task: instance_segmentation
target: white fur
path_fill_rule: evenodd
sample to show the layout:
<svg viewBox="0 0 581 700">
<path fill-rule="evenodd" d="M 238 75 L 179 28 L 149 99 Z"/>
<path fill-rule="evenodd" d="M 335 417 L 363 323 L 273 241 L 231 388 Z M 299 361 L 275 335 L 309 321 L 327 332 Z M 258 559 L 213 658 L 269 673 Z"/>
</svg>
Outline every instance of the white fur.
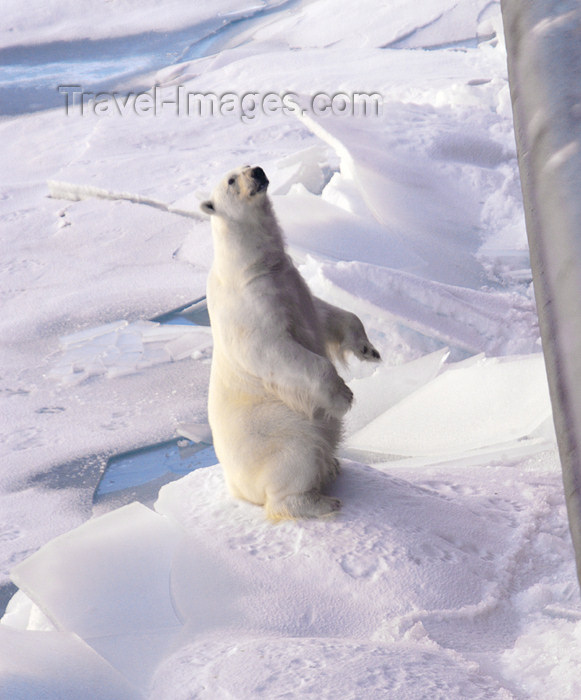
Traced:
<svg viewBox="0 0 581 700">
<path fill-rule="evenodd" d="M 352 403 L 352 393 L 338 374 L 329 357 L 342 358 L 347 350 L 363 359 L 378 360 L 380 356 L 370 342 L 358 317 L 313 297 L 285 250 L 283 237 L 265 190 L 268 183 L 262 171 L 245 166 L 228 174 L 201 208 L 211 215 L 215 258 L 208 277 L 207 297 L 214 342 L 208 407 L 215 448 L 232 495 L 266 507 L 269 518 L 319 517 L 338 510 L 340 501 L 321 494 L 321 489 L 338 474 L 338 462 L 335 455 L 341 435 L 341 419 Z"/>
</svg>

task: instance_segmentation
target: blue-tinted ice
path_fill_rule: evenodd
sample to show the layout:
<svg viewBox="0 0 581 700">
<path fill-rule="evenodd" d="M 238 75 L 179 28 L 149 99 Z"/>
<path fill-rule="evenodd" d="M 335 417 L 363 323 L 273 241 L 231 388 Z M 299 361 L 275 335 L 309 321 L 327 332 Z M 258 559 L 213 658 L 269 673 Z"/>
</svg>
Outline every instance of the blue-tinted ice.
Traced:
<svg viewBox="0 0 581 700">
<path fill-rule="evenodd" d="M 108 462 L 106 469 L 99 483 L 95 493 L 95 498 L 119 491 L 143 485 L 160 478 L 174 474 L 178 477 L 200 468 L 216 464 L 218 460 L 211 444 L 201 442 L 197 443 L 181 437 L 173 440 L 141 448 L 112 457 Z"/>
<path fill-rule="evenodd" d="M 194 301 L 153 318 L 152 321 L 164 324 L 180 324 L 187 325 L 210 326 L 210 321 L 207 306 L 207 302 L 205 296 Z"/>
<path fill-rule="evenodd" d="M 169 441 L 147 446 L 117 455 L 109 460 L 94 495 L 95 502 L 107 495 L 148 484 L 159 479 L 166 481 L 177 478 L 197 469 L 213 465 L 218 461 L 211 442 L 189 440 L 183 436 Z M 177 325 L 209 326 L 209 320 L 206 299 L 203 297 L 152 319 L 155 323 Z"/>
</svg>

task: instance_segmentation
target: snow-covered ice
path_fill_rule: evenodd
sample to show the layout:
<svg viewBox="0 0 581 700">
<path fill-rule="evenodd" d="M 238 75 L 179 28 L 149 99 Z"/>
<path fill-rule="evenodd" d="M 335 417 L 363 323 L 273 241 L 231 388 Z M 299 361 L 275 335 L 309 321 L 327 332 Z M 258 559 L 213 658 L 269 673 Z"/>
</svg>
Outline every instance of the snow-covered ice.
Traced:
<svg viewBox="0 0 581 700">
<path fill-rule="evenodd" d="M 8 605 L 0 626 L 0 696 L 15 700 L 53 699 L 326 697 L 406 699 L 524 698 L 576 700 L 581 694 L 581 611 L 528 262 L 499 4 L 488 0 L 368 1 L 340 9 L 330 0 L 246 3 L 125 3 L 116 7 L 87 2 L 23 4 L 10 0 L 0 19 L 1 55 L 7 68 L 0 80 L 2 159 L 0 174 L 2 367 L 0 371 L 0 603 Z M 378 367 L 350 364 L 342 370 L 357 398 L 346 424 L 342 473 L 332 490 L 344 507 L 334 520 L 266 523 L 261 509 L 228 497 L 219 465 L 202 468 L 163 486 L 153 507 L 149 498 L 119 507 L 94 495 L 109 460 L 184 436 L 207 442 L 206 402 L 212 339 L 198 300 L 185 323 L 178 310 L 203 297 L 212 251 L 208 222 L 198 216 L 198 204 L 227 169 L 245 163 L 260 164 L 269 174 L 273 202 L 300 270 L 316 295 L 358 313 L 385 361 Z M 292 93 L 307 113 L 185 115 L 170 106 L 180 85 L 195 93 Z M 129 110 L 101 115 L 92 101 L 66 115 L 59 82 L 128 95 L 156 86 L 167 107 L 148 115 Z M 381 94 L 381 116 L 321 116 L 308 109 L 313 94 Z"/>
</svg>

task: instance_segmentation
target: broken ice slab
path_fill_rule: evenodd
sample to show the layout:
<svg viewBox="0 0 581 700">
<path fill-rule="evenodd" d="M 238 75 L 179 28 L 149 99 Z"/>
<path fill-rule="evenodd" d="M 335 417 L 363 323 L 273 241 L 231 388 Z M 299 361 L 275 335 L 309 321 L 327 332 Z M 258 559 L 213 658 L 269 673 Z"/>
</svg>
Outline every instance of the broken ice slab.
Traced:
<svg viewBox="0 0 581 700">
<path fill-rule="evenodd" d="M 453 456 L 528 440 L 552 415 L 543 355 L 539 354 L 487 359 L 484 355 L 470 358 L 464 362 L 452 363 L 442 372 L 389 408 L 347 438 L 346 446 L 353 450 L 414 457 L 425 456 L 436 457 Z"/>
<path fill-rule="evenodd" d="M 183 437 L 134 450 L 112 457 L 109 461 L 95 492 L 95 500 L 108 494 L 140 486 L 163 477 L 177 478 L 197 469 L 213 465 L 218 462 L 213 446 L 205 442 L 194 442 Z"/>
<path fill-rule="evenodd" d="M 197 357 L 197 355 L 203 356 L 203 354 L 212 344 L 212 338 L 211 331 L 207 328 L 204 327 L 200 328 L 185 328 L 163 347 L 170 354 L 173 361 L 178 361 L 190 357 Z"/>
<path fill-rule="evenodd" d="M 88 678 L 92 689 L 98 689 L 98 697 L 104 700 L 140 700 L 144 696 L 109 664 L 75 634 L 68 632 L 25 631 L 10 628 L 3 624 L 0 628 L 0 657 L 2 661 L 2 689 L 4 698 L 22 698 L 69 699 L 87 697 Z"/>
<path fill-rule="evenodd" d="M 447 347 L 434 352 L 402 365 L 391 366 L 381 365 L 375 368 L 372 375 L 361 378 L 355 378 L 350 382 L 350 386 L 357 397 L 357 401 L 346 417 L 345 424 L 348 437 L 363 428 L 376 418 L 433 379 L 439 374 L 450 353 Z"/>
<path fill-rule="evenodd" d="M 123 354 L 130 353 L 139 353 L 143 351 L 142 335 L 136 330 L 138 329 L 128 328 L 126 332 L 118 334 L 116 340 L 116 346 Z"/>
<path fill-rule="evenodd" d="M 123 352 L 116 363 L 107 367 L 106 377 L 113 378 L 128 375 L 136 372 L 140 366 L 139 364 L 143 357 L 143 352 L 135 351 L 137 352 Z"/>
<path fill-rule="evenodd" d="M 158 323 L 167 324 L 195 325 L 204 326 L 210 326 L 210 321 L 207 306 L 207 301 L 205 296 L 188 303 L 156 317 L 150 320 Z"/>
<path fill-rule="evenodd" d="M 180 541 L 180 530 L 171 520 L 155 513 L 139 503 L 133 503 L 101 517 L 90 520 L 74 530 L 54 539 L 13 569 L 11 576 L 20 589 L 41 609 L 57 629 L 77 635 L 131 682 L 139 686 L 146 683 L 153 670 L 170 648 L 182 626 L 170 589 L 170 575 L 174 553 Z"/>
<path fill-rule="evenodd" d="M 211 444 L 213 439 L 211 429 L 209 423 L 190 422 L 192 423 L 183 423 L 177 426 L 176 432 L 181 436 L 195 443 L 200 442 Z"/>
<path fill-rule="evenodd" d="M 63 347 L 84 343 L 88 341 L 95 341 L 102 338 L 103 342 L 111 340 L 114 345 L 117 332 L 128 325 L 128 320 L 120 320 L 111 323 L 77 332 L 60 338 L 60 342 Z M 110 338 L 103 338 L 110 335 Z"/>
<path fill-rule="evenodd" d="M 166 343 L 178 337 L 184 330 L 150 321 L 138 321 L 131 324 L 131 328 L 140 334 L 143 343 Z"/>
<path fill-rule="evenodd" d="M 136 321 L 129 324 L 125 321 L 100 328 L 65 337 L 62 343 L 62 356 L 50 372 L 51 377 L 64 383 L 78 383 L 90 377 L 104 375 L 110 378 L 132 373 L 156 365 L 193 357 L 197 359 L 206 357 L 212 345 L 211 330 L 206 326 L 165 325 L 149 321 Z M 110 331 L 113 326 L 118 330 Z"/>
<path fill-rule="evenodd" d="M 135 370 L 142 369 L 160 364 L 166 363 L 171 361 L 171 357 L 168 351 L 166 351 L 162 346 L 161 348 L 151 347 L 146 350 L 141 356 L 139 361 L 136 365 Z"/>
</svg>

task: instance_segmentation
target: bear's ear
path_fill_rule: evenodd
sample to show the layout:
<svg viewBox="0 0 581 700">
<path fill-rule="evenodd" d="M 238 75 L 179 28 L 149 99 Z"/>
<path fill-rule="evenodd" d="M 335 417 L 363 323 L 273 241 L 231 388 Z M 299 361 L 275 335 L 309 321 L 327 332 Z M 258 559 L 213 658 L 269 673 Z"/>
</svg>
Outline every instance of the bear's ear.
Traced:
<svg viewBox="0 0 581 700">
<path fill-rule="evenodd" d="M 209 200 L 202 202 L 200 205 L 200 209 L 205 213 L 209 215 L 212 215 L 216 213 L 216 211 L 213 202 L 210 200 Z"/>
</svg>

